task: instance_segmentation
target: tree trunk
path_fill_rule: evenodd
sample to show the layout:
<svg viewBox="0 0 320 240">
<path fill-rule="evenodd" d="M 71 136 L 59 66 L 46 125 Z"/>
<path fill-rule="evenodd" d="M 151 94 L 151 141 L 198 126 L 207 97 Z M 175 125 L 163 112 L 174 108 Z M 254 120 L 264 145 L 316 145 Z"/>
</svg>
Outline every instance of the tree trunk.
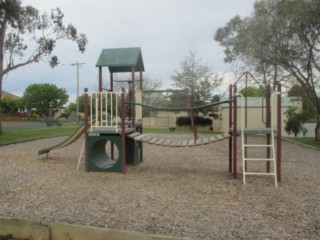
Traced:
<svg viewBox="0 0 320 240">
<path fill-rule="evenodd" d="M 0 23 L 0 60 L 0 136 L 4 135 L 3 134 L 2 123 L 1 117 L 2 119 L 2 108 L 1 106 L 2 92 L 3 74 L 4 76 L 3 70 L 4 54 L 4 50 L 3 45 L 4 47 L 4 42 L 5 36 L 7 19 L 6 18 L 1 22 Z"/>
<path fill-rule="evenodd" d="M 316 142 L 320 143 L 320 114 L 318 114 L 317 117 L 317 122 L 315 130 L 315 142 Z"/>
<path fill-rule="evenodd" d="M 2 97 L 2 75 L 0 75 L 0 136 L 4 135 L 3 134 L 2 123 L 2 105 L 1 101 Z"/>
</svg>

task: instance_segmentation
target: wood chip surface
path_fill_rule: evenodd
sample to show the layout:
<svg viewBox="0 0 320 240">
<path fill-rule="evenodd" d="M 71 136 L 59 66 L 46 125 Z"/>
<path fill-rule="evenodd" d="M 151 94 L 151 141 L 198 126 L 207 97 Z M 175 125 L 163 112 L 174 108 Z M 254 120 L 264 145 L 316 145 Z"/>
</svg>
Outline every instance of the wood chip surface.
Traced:
<svg viewBox="0 0 320 240">
<path fill-rule="evenodd" d="M 70 223 L 149 233 L 184 237 L 190 239 L 320 239 L 320 151 L 308 148 L 289 142 L 283 141 L 282 150 L 282 181 L 276 190 L 272 176 L 247 176 L 247 185 L 243 185 L 241 174 L 242 168 L 240 142 L 238 142 L 238 179 L 233 179 L 228 171 L 228 140 L 192 147 L 169 147 L 144 144 L 144 162 L 137 166 L 128 166 L 128 174 L 110 173 L 84 172 L 82 167 L 76 172 L 77 163 L 83 141 L 83 137 L 65 148 L 50 152 L 48 159 L 44 156 L 38 161 L 37 150 L 54 145 L 66 138 L 60 137 L 0 147 L 0 216 Z M 255 170 L 265 169 L 265 165 L 259 166 L 250 162 L 248 168 Z M 157 138 L 174 139 L 176 134 L 164 135 L 159 134 Z M 248 151 L 254 156 L 259 156 L 258 149 Z M 261 142 L 262 138 L 253 138 L 253 142 Z"/>
</svg>

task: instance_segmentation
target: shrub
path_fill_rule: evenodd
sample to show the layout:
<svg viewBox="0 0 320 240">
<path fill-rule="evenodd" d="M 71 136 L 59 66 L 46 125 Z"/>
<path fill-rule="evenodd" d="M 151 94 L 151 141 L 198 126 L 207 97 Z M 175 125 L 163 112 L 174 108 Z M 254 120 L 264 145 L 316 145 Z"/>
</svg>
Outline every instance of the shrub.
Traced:
<svg viewBox="0 0 320 240">
<path fill-rule="evenodd" d="M 194 122 L 196 126 L 207 126 L 211 127 L 212 125 L 212 119 L 210 118 L 206 118 L 198 116 L 195 116 L 194 118 Z M 176 121 L 176 125 L 179 126 L 191 126 L 191 117 L 178 117 Z"/>
<path fill-rule="evenodd" d="M 302 114 L 298 112 L 296 108 L 294 107 L 289 107 L 289 108 L 286 113 L 287 119 L 285 126 L 285 130 L 288 134 L 288 135 L 292 134 L 296 137 L 302 129 Z"/>
</svg>

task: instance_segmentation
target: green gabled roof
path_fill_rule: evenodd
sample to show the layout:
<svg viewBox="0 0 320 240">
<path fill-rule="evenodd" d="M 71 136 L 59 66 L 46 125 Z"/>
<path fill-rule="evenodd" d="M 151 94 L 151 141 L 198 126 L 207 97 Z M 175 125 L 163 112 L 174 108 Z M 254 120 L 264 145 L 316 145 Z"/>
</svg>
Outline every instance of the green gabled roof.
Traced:
<svg viewBox="0 0 320 240">
<path fill-rule="evenodd" d="M 121 48 L 107 49 L 103 49 L 100 55 L 96 64 L 96 67 L 108 67 L 111 72 L 131 72 L 131 68 L 135 66 L 135 71 L 144 71 L 144 66 L 141 51 L 142 50 L 138 47 L 134 48 Z"/>
</svg>

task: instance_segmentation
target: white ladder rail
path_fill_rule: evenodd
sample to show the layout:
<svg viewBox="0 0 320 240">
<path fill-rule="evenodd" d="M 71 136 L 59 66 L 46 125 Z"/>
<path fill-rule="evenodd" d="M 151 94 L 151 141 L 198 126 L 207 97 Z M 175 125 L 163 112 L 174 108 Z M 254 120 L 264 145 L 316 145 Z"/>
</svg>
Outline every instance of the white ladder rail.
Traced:
<svg viewBox="0 0 320 240">
<path fill-rule="evenodd" d="M 84 160 L 83 162 L 81 161 L 83 156 L 84 149 L 85 145 L 85 141 L 83 141 L 82 147 L 80 153 L 77 166 L 77 172 L 79 169 L 81 164 L 84 164 Z"/>
<path fill-rule="evenodd" d="M 244 129 L 245 129 L 244 124 L 243 96 L 240 92 L 235 94 L 236 96 L 240 96 L 241 100 L 241 131 L 242 153 L 242 161 L 243 183 L 246 184 L 246 175 L 261 175 L 274 176 L 275 186 L 277 189 L 277 169 L 275 156 L 275 151 L 274 130 L 273 131 L 274 124 L 274 119 L 272 115 L 273 115 L 274 109 L 274 97 L 279 94 L 281 93 L 278 92 L 274 92 L 271 97 L 271 132 L 270 130 L 271 138 L 271 144 L 245 144 Z M 274 164 L 273 165 L 273 172 L 268 173 L 258 172 L 247 172 L 245 167 L 246 165 L 246 161 L 269 161 Z M 245 148 L 247 147 L 268 147 L 272 149 L 272 157 L 270 158 L 247 158 L 245 155 Z"/>
</svg>

